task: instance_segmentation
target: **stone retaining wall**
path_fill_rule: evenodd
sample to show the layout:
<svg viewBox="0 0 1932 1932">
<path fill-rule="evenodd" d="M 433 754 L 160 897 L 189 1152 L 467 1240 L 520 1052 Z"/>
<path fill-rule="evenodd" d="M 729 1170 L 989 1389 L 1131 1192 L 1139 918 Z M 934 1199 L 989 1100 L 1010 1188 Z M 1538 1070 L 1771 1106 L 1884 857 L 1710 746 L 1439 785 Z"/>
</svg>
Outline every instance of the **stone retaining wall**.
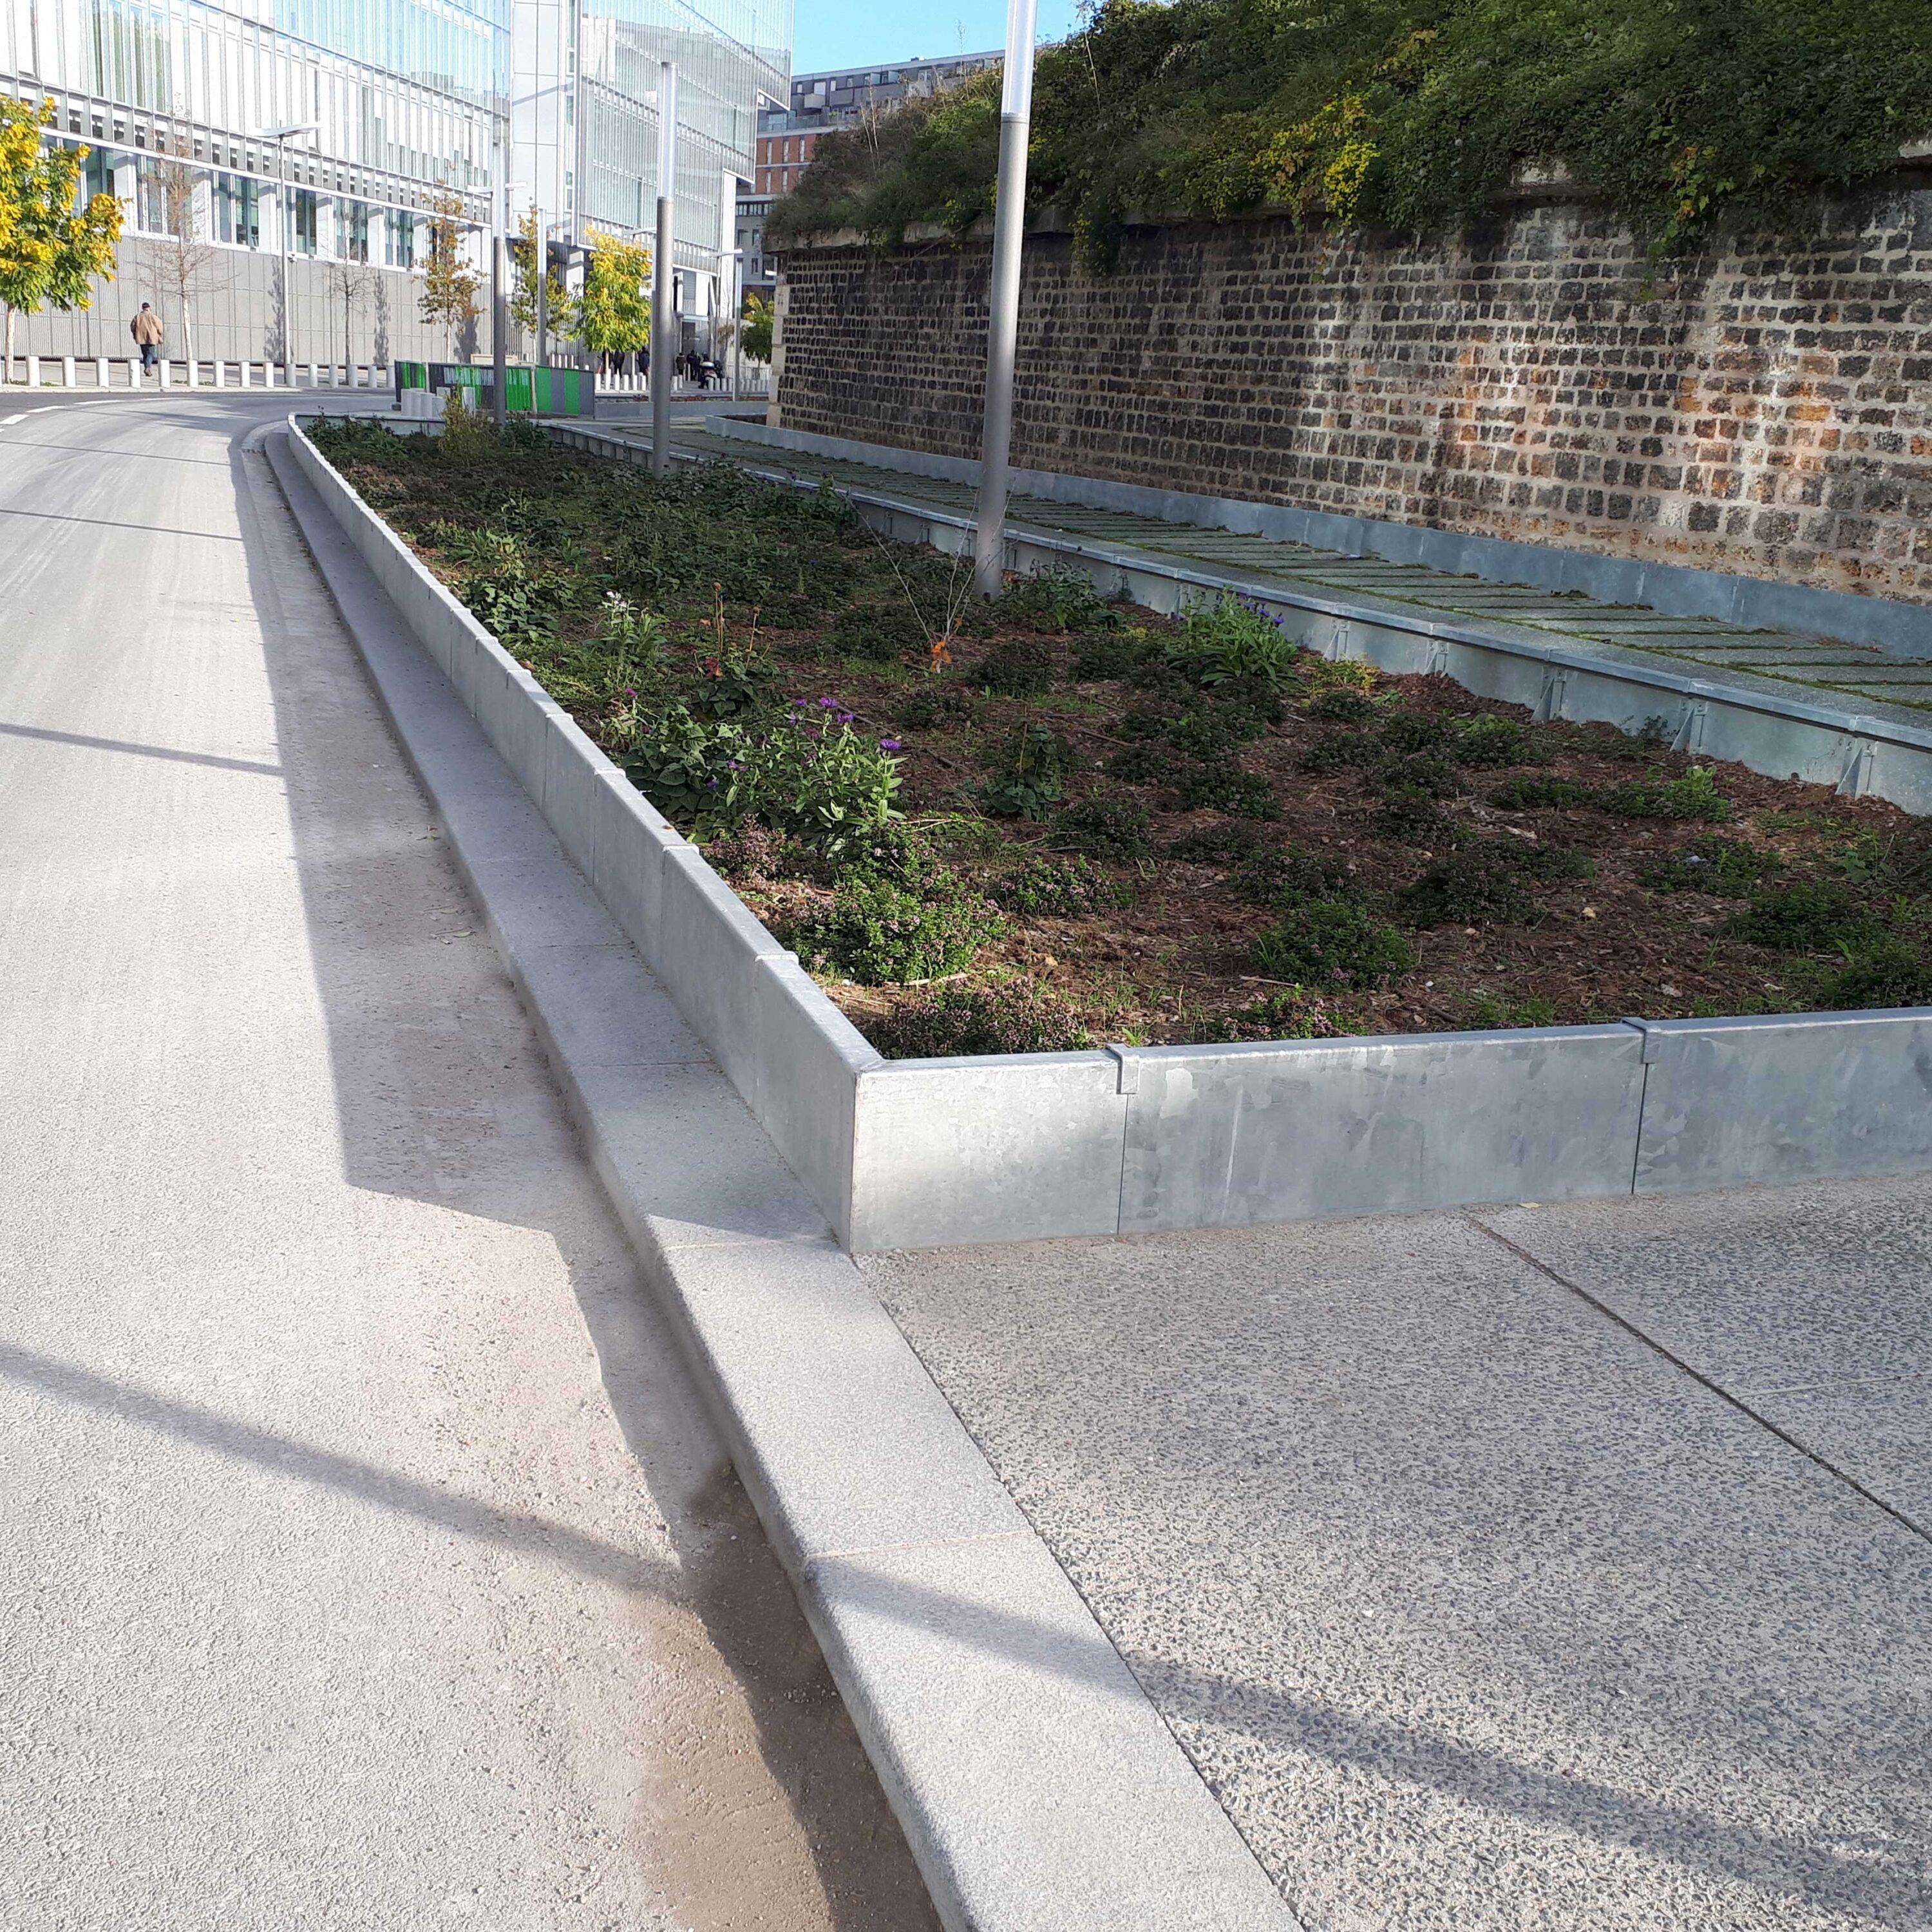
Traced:
<svg viewBox="0 0 1932 1932">
<path fill-rule="evenodd" d="M 1932 604 L 1932 177 L 1903 172 L 1880 191 L 1813 212 L 1810 239 L 1738 236 L 1659 277 L 1650 292 L 1641 252 L 1604 210 L 1571 199 L 1530 203 L 1488 219 L 1459 242 L 1376 238 L 1338 247 L 1273 219 L 1136 230 L 1112 276 L 1078 274 L 1065 233 L 1030 235 L 1022 305 L 1014 462 L 1023 466 L 1661 561 Z M 794 250 L 783 263 L 777 424 L 976 457 L 984 362 L 988 250 L 938 242 L 881 254 L 855 246 Z"/>
</svg>

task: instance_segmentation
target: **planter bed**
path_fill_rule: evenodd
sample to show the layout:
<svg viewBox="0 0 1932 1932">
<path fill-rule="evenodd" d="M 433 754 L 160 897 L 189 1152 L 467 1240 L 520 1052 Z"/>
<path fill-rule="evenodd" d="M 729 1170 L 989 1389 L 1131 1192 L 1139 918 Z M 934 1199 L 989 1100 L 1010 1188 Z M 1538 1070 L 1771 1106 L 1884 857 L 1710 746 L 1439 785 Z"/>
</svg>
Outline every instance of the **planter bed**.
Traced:
<svg viewBox="0 0 1932 1932">
<path fill-rule="evenodd" d="M 946 634 L 964 598 L 963 563 L 882 540 L 836 503 L 723 472 L 680 474 L 666 485 L 555 448 L 476 440 L 469 452 L 338 428 L 316 437 L 359 491 L 706 855 L 888 1057 L 1413 1033 L 1906 1005 L 1932 997 L 1932 854 L 1916 824 L 1892 806 L 1688 758 L 1605 726 L 1544 725 L 1438 676 L 1384 676 L 1269 644 L 1265 622 L 1233 609 L 1182 625 L 1058 580 L 1016 584 L 992 616 Z M 862 822 L 760 821 L 754 759 L 732 756 L 777 732 L 822 762 L 856 761 Z M 883 837 L 862 820 L 890 783 L 902 820 Z"/>
</svg>

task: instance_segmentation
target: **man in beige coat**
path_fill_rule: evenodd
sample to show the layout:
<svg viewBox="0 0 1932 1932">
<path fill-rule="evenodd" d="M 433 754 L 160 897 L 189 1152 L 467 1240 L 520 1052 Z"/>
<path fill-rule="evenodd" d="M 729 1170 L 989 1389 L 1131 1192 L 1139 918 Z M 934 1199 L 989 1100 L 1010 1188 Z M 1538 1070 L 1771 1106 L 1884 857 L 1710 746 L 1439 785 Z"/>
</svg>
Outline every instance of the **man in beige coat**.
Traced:
<svg viewBox="0 0 1932 1932">
<path fill-rule="evenodd" d="M 130 324 L 130 333 L 140 349 L 143 371 L 155 368 L 158 360 L 158 350 L 164 338 L 164 328 L 161 320 L 148 303 L 142 302 L 139 313 Z"/>
</svg>

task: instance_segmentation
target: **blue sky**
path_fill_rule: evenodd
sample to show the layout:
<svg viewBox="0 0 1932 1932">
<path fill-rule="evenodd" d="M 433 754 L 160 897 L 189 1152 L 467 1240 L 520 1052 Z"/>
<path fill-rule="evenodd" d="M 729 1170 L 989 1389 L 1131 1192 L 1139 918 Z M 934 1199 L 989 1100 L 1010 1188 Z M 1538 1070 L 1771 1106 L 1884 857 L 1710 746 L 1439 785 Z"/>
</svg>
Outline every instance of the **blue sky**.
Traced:
<svg viewBox="0 0 1932 1932">
<path fill-rule="evenodd" d="M 914 0 L 912 4 L 879 4 L 879 0 L 795 0 L 794 71 L 801 72 L 983 50 L 1004 46 L 1006 21 L 1006 0 Z M 1058 39 L 1072 31 L 1075 0 L 1038 0 L 1039 28 L 1042 39 Z"/>
</svg>

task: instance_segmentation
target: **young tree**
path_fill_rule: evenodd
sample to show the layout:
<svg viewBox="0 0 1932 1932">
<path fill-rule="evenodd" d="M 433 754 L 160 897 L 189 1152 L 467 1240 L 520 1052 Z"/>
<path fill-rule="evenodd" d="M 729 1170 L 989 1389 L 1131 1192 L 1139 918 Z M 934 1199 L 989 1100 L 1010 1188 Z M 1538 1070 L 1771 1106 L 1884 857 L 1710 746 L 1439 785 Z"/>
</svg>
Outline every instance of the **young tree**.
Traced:
<svg viewBox="0 0 1932 1932">
<path fill-rule="evenodd" d="M 652 272 L 652 251 L 647 246 L 593 230 L 583 289 L 575 307 L 575 337 L 592 353 L 620 353 L 634 350 L 649 342 L 651 316 L 648 286 Z"/>
<path fill-rule="evenodd" d="M 533 336 L 538 324 L 538 262 L 547 252 L 538 231 L 538 210 L 530 207 L 520 222 L 518 235 L 512 248 L 513 282 L 510 302 L 511 317 L 524 333 Z M 548 268 L 544 308 L 548 332 L 553 336 L 569 337 L 574 334 L 572 299 L 560 272 L 553 263 Z"/>
<path fill-rule="evenodd" d="M 461 251 L 465 212 L 461 198 L 446 188 L 434 201 L 429 228 L 429 253 L 419 307 L 424 320 L 444 326 L 453 356 L 458 331 L 473 325 L 480 316 L 481 274 L 463 260 Z"/>
<path fill-rule="evenodd" d="M 114 245 L 121 230 L 122 209 L 116 196 L 96 194 L 83 209 L 76 209 L 76 190 L 88 148 L 42 145 L 40 129 L 53 123 L 56 110 L 51 99 L 38 106 L 0 97 L 0 306 L 4 306 L 4 364 L 0 364 L 0 380 L 10 379 L 16 312 L 33 313 L 44 305 L 65 310 L 90 305 L 89 277 L 114 274 Z"/>
<path fill-rule="evenodd" d="M 774 306 L 770 299 L 752 293 L 746 298 L 740 341 L 743 352 L 758 362 L 770 364 L 773 350 Z"/>
<path fill-rule="evenodd" d="M 183 355 L 191 364 L 194 359 L 193 307 L 195 296 L 214 272 L 219 253 L 205 236 L 196 208 L 197 176 L 195 170 L 171 157 L 158 162 L 164 238 L 142 244 L 143 263 L 160 292 L 178 308 L 181 318 Z"/>
<path fill-rule="evenodd" d="M 352 259 L 333 259 L 325 265 L 325 285 L 332 307 L 339 302 L 344 324 L 344 363 L 353 368 L 352 325 L 354 315 L 368 304 L 374 272 L 364 262 Z"/>
</svg>

